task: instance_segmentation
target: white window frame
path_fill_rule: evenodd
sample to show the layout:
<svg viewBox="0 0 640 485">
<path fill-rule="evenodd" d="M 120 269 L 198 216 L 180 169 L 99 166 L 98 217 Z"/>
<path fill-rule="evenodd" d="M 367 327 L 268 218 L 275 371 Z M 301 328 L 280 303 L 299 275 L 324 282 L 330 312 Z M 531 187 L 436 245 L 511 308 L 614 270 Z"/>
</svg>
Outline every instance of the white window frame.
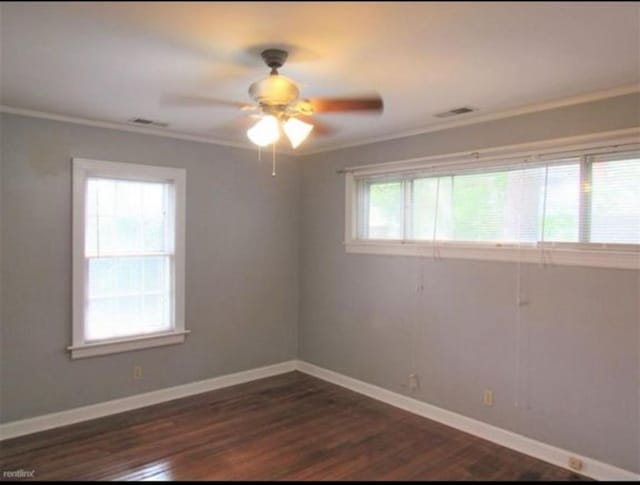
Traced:
<svg viewBox="0 0 640 485">
<path fill-rule="evenodd" d="M 78 158 L 73 158 L 73 281 L 73 316 L 72 343 L 68 348 L 73 359 L 116 353 L 153 347 L 182 343 L 189 332 L 185 327 L 184 310 L 185 262 L 186 173 L 184 169 Z M 173 325 L 170 331 L 91 342 L 86 342 L 84 321 L 87 290 L 87 266 L 85 254 L 85 222 L 87 181 L 88 177 L 100 177 L 153 182 L 170 182 L 173 193 L 174 210 L 173 231 L 175 236 L 173 262 L 173 295 L 174 299 L 172 321 Z"/>
<path fill-rule="evenodd" d="M 640 245 L 580 243 L 496 243 L 474 242 L 358 239 L 359 179 L 374 176 L 390 176 L 414 173 L 445 174 L 467 169 L 496 168 L 516 163 L 531 166 L 549 161 L 560 154 L 564 157 L 585 157 L 600 153 L 609 153 L 617 151 L 632 151 L 640 149 L 640 128 L 628 129 L 525 144 L 490 148 L 474 152 L 457 153 L 375 164 L 353 166 L 340 171 L 345 173 L 345 249 L 347 253 L 428 257 L 435 260 L 444 259 L 461 259 L 535 263 L 546 265 L 563 265 L 631 269 L 640 270 Z M 581 209 L 585 203 L 581 199 Z"/>
</svg>

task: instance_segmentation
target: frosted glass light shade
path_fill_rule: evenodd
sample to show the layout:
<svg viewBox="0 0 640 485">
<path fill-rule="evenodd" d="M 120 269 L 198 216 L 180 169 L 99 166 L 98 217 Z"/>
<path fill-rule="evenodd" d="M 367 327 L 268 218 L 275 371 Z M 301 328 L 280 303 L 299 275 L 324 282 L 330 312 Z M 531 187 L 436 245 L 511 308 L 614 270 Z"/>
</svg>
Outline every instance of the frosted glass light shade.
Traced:
<svg viewBox="0 0 640 485">
<path fill-rule="evenodd" d="M 260 146 L 266 146 L 276 142 L 279 138 L 279 128 L 277 119 L 274 116 L 268 115 L 259 120 L 254 126 L 247 131 L 247 135 L 251 142 Z"/>
<path fill-rule="evenodd" d="M 284 123 L 283 128 L 285 133 L 289 139 L 291 144 L 294 149 L 302 143 L 313 129 L 313 125 L 303 122 L 298 119 L 294 118 L 290 118 Z"/>
</svg>

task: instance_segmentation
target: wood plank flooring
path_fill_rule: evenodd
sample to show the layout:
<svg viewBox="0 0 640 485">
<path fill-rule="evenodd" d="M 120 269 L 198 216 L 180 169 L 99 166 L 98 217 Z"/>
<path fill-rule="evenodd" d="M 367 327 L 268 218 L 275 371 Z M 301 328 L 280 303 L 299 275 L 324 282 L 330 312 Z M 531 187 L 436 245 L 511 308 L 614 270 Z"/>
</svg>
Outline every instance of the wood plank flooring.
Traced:
<svg viewBox="0 0 640 485">
<path fill-rule="evenodd" d="M 35 480 L 432 480 L 580 480 L 584 477 L 303 374 L 294 372 L 99 419 L 0 442 L 0 470 L 35 470 Z"/>
</svg>

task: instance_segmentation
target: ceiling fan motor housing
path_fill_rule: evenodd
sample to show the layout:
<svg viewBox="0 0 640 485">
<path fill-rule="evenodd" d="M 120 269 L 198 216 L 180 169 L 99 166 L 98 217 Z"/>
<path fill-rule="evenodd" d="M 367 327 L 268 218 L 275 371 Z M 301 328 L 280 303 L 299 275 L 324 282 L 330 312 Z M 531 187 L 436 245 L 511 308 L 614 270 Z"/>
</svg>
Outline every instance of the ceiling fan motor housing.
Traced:
<svg viewBox="0 0 640 485">
<path fill-rule="evenodd" d="M 279 49 L 265 49 L 261 54 L 262 57 L 267 66 L 275 70 L 276 70 L 283 66 L 287 59 L 288 55 L 287 51 Z"/>
<path fill-rule="evenodd" d="M 252 98 L 261 105 L 274 106 L 285 106 L 296 100 L 299 95 L 299 89 L 293 81 L 281 75 L 271 75 L 252 84 L 249 89 L 249 93 Z"/>
<path fill-rule="evenodd" d="M 277 70 L 284 64 L 288 56 L 286 51 L 279 49 L 266 49 L 261 54 L 264 61 L 272 70 L 269 76 L 252 84 L 249 89 L 249 93 L 252 98 L 262 106 L 285 106 L 296 100 L 299 95 L 299 90 L 295 83 L 291 80 L 278 74 Z"/>
</svg>

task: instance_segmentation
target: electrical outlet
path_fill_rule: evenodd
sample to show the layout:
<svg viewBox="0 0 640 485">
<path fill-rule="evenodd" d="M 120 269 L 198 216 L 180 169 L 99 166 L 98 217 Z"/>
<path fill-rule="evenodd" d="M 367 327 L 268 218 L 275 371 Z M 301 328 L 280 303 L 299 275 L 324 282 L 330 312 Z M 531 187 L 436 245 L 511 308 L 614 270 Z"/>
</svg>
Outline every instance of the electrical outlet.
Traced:
<svg viewBox="0 0 640 485">
<path fill-rule="evenodd" d="M 493 390 L 489 389 L 485 389 L 483 393 L 483 404 L 488 407 L 492 407 L 494 403 L 494 401 Z"/>
<path fill-rule="evenodd" d="M 583 466 L 583 464 L 582 460 L 576 457 L 569 457 L 568 464 L 571 469 L 578 471 L 582 470 Z"/>
<path fill-rule="evenodd" d="M 134 366 L 133 373 L 133 378 L 137 380 L 140 379 L 142 379 L 143 375 L 143 371 L 141 366 Z"/>
<path fill-rule="evenodd" d="M 414 390 L 418 389 L 419 387 L 419 382 L 418 375 L 414 373 L 412 373 L 408 375 L 408 385 L 409 389 Z"/>
</svg>

